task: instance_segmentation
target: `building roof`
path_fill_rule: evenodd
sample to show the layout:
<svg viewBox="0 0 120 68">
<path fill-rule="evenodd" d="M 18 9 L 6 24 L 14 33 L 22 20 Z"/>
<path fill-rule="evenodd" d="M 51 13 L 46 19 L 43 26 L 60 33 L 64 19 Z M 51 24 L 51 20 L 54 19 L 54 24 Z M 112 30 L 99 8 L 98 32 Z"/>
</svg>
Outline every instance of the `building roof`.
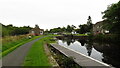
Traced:
<svg viewBox="0 0 120 68">
<path fill-rule="evenodd" d="M 100 21 L 94 24 L 94 26 L 99 25 L 97 24 L 102 24 L 106 21 L 104 20 L 102 21 Z"/>
<path fill-rule="evenodd" d="M 40 31 L 44 31 L 44 29 L 40 29 L 38 25 L 35 25 L 35 27 L 29 31 L 34 31 L 39 30 Z"/>
</svg>

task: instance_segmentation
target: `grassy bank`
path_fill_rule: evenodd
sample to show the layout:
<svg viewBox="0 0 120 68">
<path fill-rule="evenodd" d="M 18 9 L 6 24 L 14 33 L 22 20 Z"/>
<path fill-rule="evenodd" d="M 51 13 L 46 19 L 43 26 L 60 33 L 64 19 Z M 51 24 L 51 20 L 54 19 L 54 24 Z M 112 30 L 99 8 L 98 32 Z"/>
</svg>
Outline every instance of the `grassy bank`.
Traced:
<svg viewBox="0 0 120 68">
<path fill-rule="evenodd" d="M 79 36 L 88 36 L 88 34 L 74 34 L 72 35 Z"/>
<path fill-rule="evenodd" d="M 42 36 L 37 36 L 33 37 L 30 39 L 25 36 L 21 38 L 17 37 L 18 38 L 20 39 L 17 39 L 13 37 L 14 38 L 9 40 L 13 40 L 15 41 L 8 41 L 8 44 L 7 41 L 4 41 L 3 46 L 2 44 L 2 49 L 3 49 L 2 53 L 0 53 L 1 56 L 2 54 L 2 57 L 6 55 L 17 48 L 18 47 L 22 45 L 35 39 L 40 37 Z M 7 38 L 9 39 L 9 37 Z M 5 44 L 5 42 L 6 42 L 6 43 Z"/>
<path fill-rule="evenodd" d="M 28 54 L 25 59 L 23 66 L 43 66 L 47 68 L 48 66 L 48 68 L 52 66 L 49 61 L 44 49 L 44 45 L 45 43 L 49 43 L 52 42 L 50 39 L 52 38 L 51 34 L 50 36 L 45 37 L 34 43 L 31 48 Z M 53 41 L 53 42 L 54 42 L 55 41 Z"/>
<path fill-rule="evenodd" d="M 50 43 L 55 43 L 54 39 L 53 41 L 53 36 L 56 36 L 54 35 L 49 35 L 51 36 L 47 36 L 39 40 L 33 44 L 29 52 L 28 51 L 28 55 L 27 55 L 23 64 L 23 66 L 26 66 L 24 67 L 29 66 L 34 66 L 32 67 L 36 66 L 42 68 L 50 68 L 54 65 L 52 65 L 50 60 L 49 60 L 48 56 L 45 51 L 44 46 L 45 44 Z M 74 62 L 73 58 L 69 58 L 65 56 L 59 52 L 55 51 L 56 50 L 51 50 L 51 47 L 48 45 L 52 54 L 52 55 L 56 60 L 58 64 L 59 62 L 60 67 L 63 68 L 81 68 L 79 65 Z M 54 51 L 58 53 L 53 53 Z"/>
<path fill-rule="evenodd" d="M 19 42 L 27 40 L 26 36 L 28 35 L 20 35 L 18 36 L 6 36 L 1 38 L 2 42 L 2 52 L 8 49 L 13 46 L 18 44 Z"/>
</svg>

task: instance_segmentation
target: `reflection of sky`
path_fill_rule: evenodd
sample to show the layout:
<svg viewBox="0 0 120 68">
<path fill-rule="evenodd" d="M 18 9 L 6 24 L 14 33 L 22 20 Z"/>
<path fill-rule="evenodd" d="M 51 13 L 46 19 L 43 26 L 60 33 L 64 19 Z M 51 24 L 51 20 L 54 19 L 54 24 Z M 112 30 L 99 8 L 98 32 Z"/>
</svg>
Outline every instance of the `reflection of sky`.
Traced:
<svg viewBox="0 0 120 68">
<path fill-rule="evenodd" d="M 85 55 L 88 55 L 87 50 L 85 46 L 86 45 L 88 44 L 86 44 L 83 46 L 81 46 L 81 43 L 77 41 L 76 40 L 73 44 L 72 42 L 68 47 L 67 42 L 64 42 L 64 43 L 60 40 L 58 40 L 58 44 L 61 45 L 65 46 L 72 49 Z M 100 60 L 98 61 L 102 61 L 102 57 L 103 59 L 102 55 L 103 54 L 99 52 L 93 48 L 92 47 L 92 52 L 90 56 L 95 59 Z"/>
</svg>

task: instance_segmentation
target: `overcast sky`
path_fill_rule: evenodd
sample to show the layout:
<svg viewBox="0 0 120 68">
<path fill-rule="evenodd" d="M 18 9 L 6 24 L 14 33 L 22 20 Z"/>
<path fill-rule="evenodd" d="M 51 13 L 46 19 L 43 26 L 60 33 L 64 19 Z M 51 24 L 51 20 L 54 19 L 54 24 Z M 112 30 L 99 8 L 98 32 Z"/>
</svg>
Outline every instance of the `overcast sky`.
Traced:
<svg viewBox="0 0 120 68">
<path fill-rule="evenodd" d="M 102 20 L 102 16 L 101 12 L 102 12 L 107 9 L 107 6 L 113 3 L 116 3 L 120 0 L 0 0 L 0 23 L 7 25 L 9 24 L 13 24 L 15 26 L 28 26 L 34 27 L 36 23 L 37 24 L 38 24 L 40 28 L 45 29 L 49 29 L 59 27 L 61 27 L 69 25 L 73 25 L 77 26 L 81 24 L 85 24 L 87 21 L 89 15 L 91 16 L 93 24 L 94 23 L 95 23 Z"/>
</svg>

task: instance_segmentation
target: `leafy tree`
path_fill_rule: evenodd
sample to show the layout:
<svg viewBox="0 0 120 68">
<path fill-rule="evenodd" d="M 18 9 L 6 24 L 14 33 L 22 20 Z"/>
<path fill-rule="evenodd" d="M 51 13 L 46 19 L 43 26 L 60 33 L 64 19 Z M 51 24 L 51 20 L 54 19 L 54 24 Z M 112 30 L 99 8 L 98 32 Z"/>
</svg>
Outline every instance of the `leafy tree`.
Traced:
<svg viewBox="0 0 120 68">
<path fill-rule="evenodd" d="M 62 32 L 62 29 L 59 27 L 57 28 L 50 29 L 51 34 L 52 33 L 55 33 Z"/>
<path fill-rule="evenodd" d="M 66 28 L 64 27 L 60 29 L 64 32 L 66 32 Z"/>
<path fill-rule="evenodd" d="M 48 34 L 49 32 L 49 30 L 47 28 L 44 32 L 44 34 Z"/>
<path fill-rule="evenodd" d="M 7 29 L 5 25 L 1 24 L 2 26 L 2 37 L 7 36 L 9 35 L 9 31 Z"/>
<path fill-rule="evenodd" d="M 88 24 L 79 25 L 79 29 L 76 29 L 76 32 L 82 34 L 89 32 L 91 32 L 91 31 L 93 27 L 92 21 L 90 16 L 88 16 L 87 23 Z"/>
<path fill-rule="evenodd" d="M 79 25 L 80 30 L 79 33 L 82 34 L 87 33 L 89 29 L 88 30 L 88 25 L 84 24 L 85 25 Z"/>
<path fill-rule="evenodd" d="M 103 15 L 104 13 L 103 18 L 106 22 L 105 21 L 105 26 L 107 26 L 106 30 L 107 29 L 109 29 L 110 32 L 116 34 L 120 34 L 120 29 L 119 31 L 120 27 L 120 0 L 119 2 L 108 6 L 107 10 L 106 10 L 103 12 L 102 13 Z"/>
<path fill-rule="evenodd" d="M 88 32 L 90 32 L 90 29 L 91 31 L 93 26 L 91 18 L 89 15 L 87 21 L 88 19 L 87 23 L 88 27 Z"/>
<path fill-rule="evenodd" d="M 72 25 L 73 26 L 67 25 L 66 31 L 70 33 L 74 30 L 74 26 Z"/>
<path fill-rule="evenodd" d="M 80 29 L 78 28 L 74 30 L 77 32 L 75 33 L 80 33 Z"/>
<path fill-rule="evenodd" d="M 73 30 L 77 27 L 73 25 L 71 26 Z"/>
<path fill-rule="evenodd" d="M 87 24 L 88 25 L 90 26 L 92 23 L 91 16 L 88 16 L 88 17 L 87 21 L 88 19 Z"/>
<path fill-rule="evenodd" d="M 28 34 L 31 28 L 32 27 L 26 26 L 20 27 L 16 27 L 11 24 L 10 25 L 6 25 L 6 26 L 0 23 L 2 26 L 2 37 L 6 36 L 17 35 Z"/>
</svg>

